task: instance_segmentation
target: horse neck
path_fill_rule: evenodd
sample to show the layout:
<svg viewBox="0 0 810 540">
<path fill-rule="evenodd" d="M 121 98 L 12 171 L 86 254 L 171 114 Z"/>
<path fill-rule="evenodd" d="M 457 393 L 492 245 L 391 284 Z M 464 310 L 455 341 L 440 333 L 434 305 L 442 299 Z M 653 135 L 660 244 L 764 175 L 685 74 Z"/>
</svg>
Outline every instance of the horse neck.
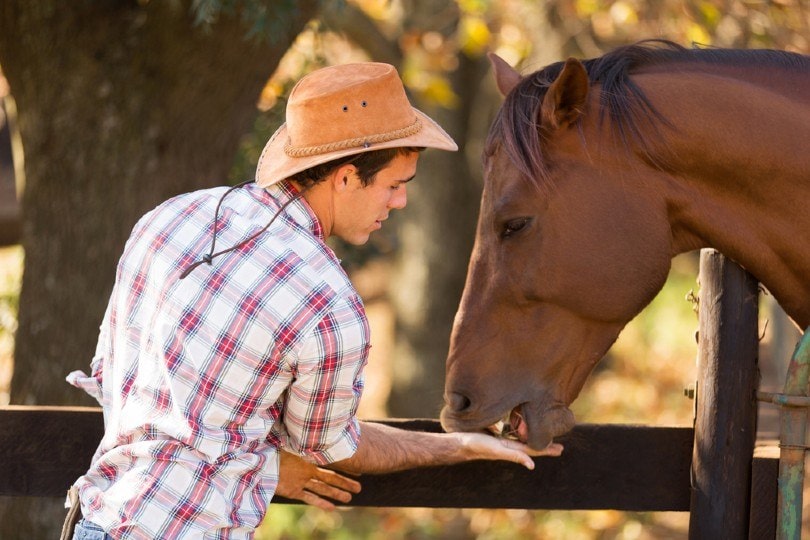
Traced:
<svg viewBox="0 0 810 540">
<path fill-rule="evenodd" d="M 640 81 L 658 108 L 674 125 L 674 129 L 664 129 L 667 173 L 661 175 L 674 237 L 673 254 L 701 247 L 714 247 L 745 267 L 769 289 L 787 312 L 803 327 L 810 324 L 810 231 L 810 151 L 810 75 L 795 73 L 785 77 L 784 86 L 770 73 L 767 86 L 762 77 L 744 80 L 730 73 L 651 74 Z"/>
</svg>

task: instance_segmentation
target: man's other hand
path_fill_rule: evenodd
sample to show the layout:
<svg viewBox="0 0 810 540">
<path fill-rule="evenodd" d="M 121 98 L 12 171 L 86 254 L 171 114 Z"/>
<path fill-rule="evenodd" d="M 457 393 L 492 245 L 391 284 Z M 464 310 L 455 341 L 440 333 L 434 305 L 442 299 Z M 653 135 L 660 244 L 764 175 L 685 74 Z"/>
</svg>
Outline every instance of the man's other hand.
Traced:
<svg viewBox="0 0 810 540">
<path fill-rule="evenodd" d="M 310 505 L 326 510 L 334 510 L 335 506 L 329 499 L 345 503 L 351 500 L 352 494 L 359 493 L 361 486 L 359 482 L 333 471 L 321 468 L 287 452 L 280 451 L 280 480 L 275 494 L 291 499 L 298 500 Z"/>
</svg>

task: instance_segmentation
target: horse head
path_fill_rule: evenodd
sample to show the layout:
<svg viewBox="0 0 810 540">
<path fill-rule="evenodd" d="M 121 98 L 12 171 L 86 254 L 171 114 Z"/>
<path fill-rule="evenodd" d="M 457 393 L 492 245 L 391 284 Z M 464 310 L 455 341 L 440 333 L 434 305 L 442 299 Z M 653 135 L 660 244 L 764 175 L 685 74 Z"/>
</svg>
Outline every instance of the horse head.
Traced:
<svg viewBox="0 0 810 540">
<path fill-rule="evenodd" d="M 519 438 L 538 450 L 573 427 L 574 419 L 569 408 L 592 369 L 616 339 L 622 328 L 653 299 L 666 280 L 672 255 L 666 203 L 643 179 L 659 170 L 637 159 L 628 165 L 628 150 L 596 119 L 598 92 L 592 88 L 584 65 L 573 58 L 524 79 L 498 57 L 491 57 L 498 85 L 506 99 L 490 131 L 484 154 L 484 185 L 475 242 L 462 299 L 454 323 L 447 363 L 445 405 L 441 417 L 445 429 L 452 431 L 482 429 L 506 417 Z"/>
</svg>

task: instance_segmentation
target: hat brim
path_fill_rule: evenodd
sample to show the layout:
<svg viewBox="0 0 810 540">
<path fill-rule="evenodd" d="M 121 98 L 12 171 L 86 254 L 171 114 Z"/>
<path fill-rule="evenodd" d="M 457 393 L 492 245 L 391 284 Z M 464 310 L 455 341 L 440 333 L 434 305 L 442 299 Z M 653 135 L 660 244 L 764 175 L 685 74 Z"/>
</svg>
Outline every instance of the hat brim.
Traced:
<svg viewBox="0 0 810 540">
<path fill-rule="evenodd" d="M 387 148 L 408 147 L 418 147 L 433 148 L 450 151 L 458 151 L 458 146 L 448 134 L 432 119 L 414 107 L 414 112 L 422 124 L 422 128 L 416 133 L 410 136 L 370 145 L 344 149 L 317 155 L 302 157 L 290 157 L 285 153 L 284 148 L 288 141 L 287 128 L 285 123 L 275 132 L 266 145 L 259 159 L 255 180 L 260 187 L 268 187 L 295 174 L 321 164 L 344 157 Z"/>
</svg>

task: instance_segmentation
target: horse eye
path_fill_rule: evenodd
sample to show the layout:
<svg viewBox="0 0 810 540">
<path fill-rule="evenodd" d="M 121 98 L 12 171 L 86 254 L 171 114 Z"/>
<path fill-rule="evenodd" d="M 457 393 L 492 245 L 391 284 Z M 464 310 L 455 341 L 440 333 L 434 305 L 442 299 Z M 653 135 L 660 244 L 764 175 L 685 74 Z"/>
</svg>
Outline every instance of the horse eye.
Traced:
<svg viewBox="0 0 810 540">
<path fill-rule="evenodd" d="M 522 217 L 507 221 L 504 225 L 501 234 L 501 238 L 506 238 L 511 236 L 526 227 L 530 221 L 530 218 L 526 217 Z"/>
</svg>

